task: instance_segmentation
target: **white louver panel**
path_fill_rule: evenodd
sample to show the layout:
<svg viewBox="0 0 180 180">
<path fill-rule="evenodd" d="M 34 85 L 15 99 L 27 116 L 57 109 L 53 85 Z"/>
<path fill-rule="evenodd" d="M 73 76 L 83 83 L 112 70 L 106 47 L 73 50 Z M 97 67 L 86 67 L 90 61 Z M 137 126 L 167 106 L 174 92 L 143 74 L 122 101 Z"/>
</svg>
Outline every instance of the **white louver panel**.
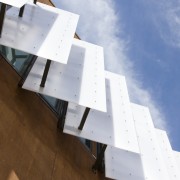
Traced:
<svg viewBox="0 0 180 180">
<path fill-rule="evenodd" d="M 107 112 L 104 113 L 96 110 L 91 110 L 87 118 L 86 122 L 82 131 L 79 131 L 78 128 L 84 109 L 83 107 L 70 103 L 68 107 L 64 128 L 64 132 L 72 135 L 88 139 L 105 144 L 117 147 L 122 149 L 127 150 L 138 153 L 139 151 L 135 129 L 129 100 L 125 78 L 122 76 L 106 71 L 106 96 Z"/>
<path fill-rule="evenodd" d="M 40 3 L 35 4 L 30 0 L 0 0 L 0 2 L 12 6 L 6 11 L 0 40 L 0 44 L 8 47 L 29 53 L 38 57 L 24 83 L 22 88 L 35 92 L 69 102 L 63 132 L 65 133 L 97 142 L 108 145 L 105 151 L 104 157 L 105 167 L 105 176 L 109 178 L 121 180 L 180 180 L 180 152 L 174 151 L 172 149 L 166 132 L 155 128 L 148 108 L 130 102 L 125 77 L 108 71 L 104 71 L 104 53 L 102 47 L 80 40 L 74 39 L 74 37 L 79 17 L 79 15 Z M 48 74 L 45 87 L 40 86 L 47 59 L 51 63 Z M 86 122 L 82 130 L 78 130 L 84 112 L 87 107 L 91 109 L 87 117 Z M 25 5 L 23 16 L 19 17 L 20 8 Z"/>
<path fill-rule="evenodd" d="M 141 159 L 141 157 L 139 153 L 134 153 L 130 151 L 127 151 L 110 146 L 108 146 L 105 152 L 105 176 L 109 178 L 121 180 L 145 180 L 143 170 Z"/>
<path fill-rule="evenodd" d="M 3 28 L 2 35 L 0 39 L 0 44 L 6 46 L 19 50 L 41 57 L 62 63 L 66 64 L 67 63 L 73 39 L 77 24 L 79 16 L 75 14 L 52 7 L 41 3 L 37 3 L 37 5 L 31 3 L 27 3 L 22 17 L 21 18 L 17 15 L 19 14 L 19 9 L 14 7 L 10 8 L 6 13 Z"/>
<path fill-rule="evenodd" d="M 36 92 L 63 100 L 75 103 L 84 106 L 102 111 L 106 111 L 105 78 L 104 67 L 104 63 L 103 48 L 99 46 L 82 41 L 74 39 L 72 47 L 70 53 L 68 63 L 64 65 L 56 62 L 52 62 L 49 71 L 46 82 L 46 86 L 43 88 L 39 87 L 40 84 L 45 65 L 44 59 L 40 58 L 37 59 L 28 76 L 22 88 L 32 91 Z"/>
<path fill-rule="evenodd" d="M 174 151 L 173 150 L 173 154 L 177 165 L 177 167 L 179 170 L 180 173 L 180 152 Z"/>
<path fill-rule="evenodd" d="M 180 180 L 179 168 L 177 166 L 173 152 L 167 135 L 165 131 L 157 129 L 156 130 L 156 135 L 160 146 L 162 157 L 163 155 L 164 162 L 167 168 L 168 173 L 169 175 L 169 179 L 172 180 Z"/>
<path fill-rule="evenodd" d="M 154 126 L 149 112 L 148 108 L 139 105 L 133 104 L 132 103 L 132 108 L 137 135 L 138 138 L 141 155 L 142 162 L 143 166 L 145 179 L 154 180 L 159 180 L 163 179 L 164 180 L 170 180 L 168 177 L 167 169 L 164 163 L 164 161 L 160 147 L 159 142 L 158 142 Z"/>
<path fill-rule="evenodd" d="M 0 0 L 1 3 L 4 3 L 11 6 L 19 8 L 21 7 L 29 1 L 30 0 Z"/>
</svg>

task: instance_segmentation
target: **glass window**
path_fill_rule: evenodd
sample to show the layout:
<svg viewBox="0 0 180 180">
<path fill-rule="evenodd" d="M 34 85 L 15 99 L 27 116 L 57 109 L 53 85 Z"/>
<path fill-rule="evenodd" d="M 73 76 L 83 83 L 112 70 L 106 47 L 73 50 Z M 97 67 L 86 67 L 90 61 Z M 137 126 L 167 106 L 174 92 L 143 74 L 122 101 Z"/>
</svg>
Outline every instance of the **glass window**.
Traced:
<svg viewBox="0 0 180 180">
<path fill-rule="evenodd" d="M 2 46 L 0 46 L 0 51 L 1 53 L 5 58 L 16 70 L 21 76 L 29 63 L 32 57 L 32 55 L 24 52 L 13 49 L 8 47 Z"/>
<path fill-rule="evenodd" d="M 82 143 L 85 144 L 88 149 L 91 150 L 91 141 L 87 139 L 81 138 L 79 138 Z"/>
</svg>

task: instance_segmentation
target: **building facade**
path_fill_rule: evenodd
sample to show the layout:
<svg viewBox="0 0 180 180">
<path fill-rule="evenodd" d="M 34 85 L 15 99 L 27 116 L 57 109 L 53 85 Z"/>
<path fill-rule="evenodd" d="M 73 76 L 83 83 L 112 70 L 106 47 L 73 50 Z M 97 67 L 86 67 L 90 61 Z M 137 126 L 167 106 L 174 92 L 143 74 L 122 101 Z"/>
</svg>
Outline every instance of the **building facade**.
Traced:
<svg viewBox="0 0 180 180">
<path fill-rule="evenodd" d="M 99 173 L 95 174 L 91 169 L 95 161 L 96 151 L 96 143 L 91 145 L 91 151 L 89 148 L 90 144 L 88 141 L 84 144 L 85 140 L 81 140 L 75 137 L 61 133 L 63 132 L 57 128 L 57 124 L 59 116 L 60 106 L 60 102 L 54 98 L 44 97 L 32 92 L 22 90 L 18 85 L 26 68 L 33 56 L 29 54 L 8 47 L 2 46 L 0 48 L 0 82 L 1 86 L 0 101 L 0 179 L 7 179 L 11 180 L 24 179 L 38 179 L 36 180 L 44 179 L 62 179 L 66 180 L 71 179 L 104 179 L 104 173 Z M 53 6 L 53 4 L 48 0 L 41 0 L 40 2 Z M 74 36 L 78 39 L 78 35 Z"/>
<path fill-rule="evenodd" d="M 35 43 L 32 51 L 34 55 L 17 50 L 19 46 L 13 48 L 5 45 L 8 41 L 13 44 L 11 39 L 11 29 L 7 26 L 0 40 L 0 82 L 1 86 L 0 91 L 0 179 L 16 180 L 21 179 L 59 179 L 68 180 L 72 179 L 77 180 L 105 179 L 142 180 L 148 179 L 153 180 L 179 180 L 180 176 L 179 172 L 180 168 L 179 163 L 180 153 L 173 151 L 168 138 L 166 132 L 155 128 L 151 116 L 147 107 L 135 104 L 130 102 L 126 84 L 125 77 L 111 72 L 105 71 L 103 68 L 103 52 L 102 48 L 86 42 L 74 40 L 71 49 L 67 65 L 60 65 L 54 62 L 50 67 L 47 83 L 56 82 L 49 89 L 36 83 L 42 68 L 46 69 L 47 65 L 37 54 L 42 51 L 40 47 L 36 52 L 37 47 Z M 55 73 L 62 80 L 60 76 L 64 75 L 67 81 L 70 74 L 76 74 L 70 78 L 72 83 L 78 82 L 82 86 L 77 88 L 81 96 L 75 91 L 76 85 L 66 91 L 76 93 L 69 95 L 62 100 L 55 95 L 58 88 L 56 81 L 57 77 L 52 72 L 58 69 L 55 67 L 69 67 L 67 74 L 62 71 Z M 53 21 L 52 26 L 54 25 L 57 19 L 59 10 L 52 9 L 39 3 L 36 7 L 33 3 L 24 7 L 30 11 L 26 15 L 30 12 L 32 17 L 37 8 L 39 13 L 50 14 L 46 17 Z M 37 44 L 43 39 L 42 46 L 45 41 L 44 34 L 48 39 L 51 29 L 50 23 L 48 24 L 46 33 L 42 32 L 41 36 L 38 40 L 32 39 Z M 71 33 L 68 28 L 72 25 L 70 22 L 73 17 L 73 14 L 67 21 L 65 31 L 61 34 L 63 39 L 67 31 Z M 22 35 L 24 30 L 29 24 L 23 23 L 26 25 L 14 27 Z M 89 98 L 85 95 L 85 100 L 82 98 L 84 94 L 83 82 L 90 92 Z M 5 21 L 12 20 L 17 9 L 13 9 Z M 82 59 L 81 63 L 70 62 L 72 53 L 75 59 Z M 48 0 L 41 0 L 40 2 L 52 6 L 54 5 Z M 74 71 L 86 67 L 86 72 L 90 72 L 90 77 L 83 71 Z M 85 101 L 90 102 L 89 108 L 82 105 Z M 15 22 L 19 25 L 21 19 L 16 18 Z M 67 100 L 68 98 L 79 103 L 75 103 Z M 83 79 L 84 75 L 90 82 L 90 83 Z M 74 38 L 79 39 L 77 35 L 73 33 Z M 62 40 L 62 44 L 68 44 L 68 43 Z M 100 98 L 103 103 L 98 104 Z M 23 44 L 27 44 L 31 39 Z M 43 16 L 42 20 L 44 25 L 44 21 Z M 38 67 L 37 71 L 33 70 Z M 30 10 L 28 6 L 32 6 Z M 67 94 L 63 90 L 62 93 Z"/>
</svg>

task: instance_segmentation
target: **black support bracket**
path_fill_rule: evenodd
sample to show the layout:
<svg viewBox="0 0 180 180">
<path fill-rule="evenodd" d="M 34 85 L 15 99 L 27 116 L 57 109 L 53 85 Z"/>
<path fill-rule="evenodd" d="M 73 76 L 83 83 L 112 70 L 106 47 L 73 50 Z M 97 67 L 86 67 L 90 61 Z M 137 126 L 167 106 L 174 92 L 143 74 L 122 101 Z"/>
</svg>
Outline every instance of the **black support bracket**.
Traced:
<svg viewBox="0 0 180 180">
<path fill-rule="evenodd" d="M 1 2 L 0 16 L 0 37 L 1 37 L 3 26 L 4 20 L 6 9 L 6 4 L 2 3 Z"/>
<path fill-rule="evenodd" d="M 45 86 L 46 81 L 49 70 L 51 64 L 51 60 L 47 60 L 44 71 L 41 82 L 40 86 L 43 87 Z"/>
<path fill-rule="evenodd" d="M 103 145 L 103 146 L 94 164 L 92 167 L 92 170 L 95 174 L 97 171 L 97 169 L 98 171 L 101 167 L 104 156 L 104 153 L 107 147 L 107 145 Z"/>
<path fill-rule="evenodd" d="M 22 17 L 23 16 L 24 8 L 25 10 L 25 5 L 23 5 L 20 9 L 19 13 L 19 17 Z"/>
<path fill-rule="evenodd" d="M 90 110 L 91 109 L 86 107 L 85 111 L 81 120 L 80 124 L 78 128 L 80 130 L 82 130 L 84 126 L 86 120 Z"/>
<path fill-rule="evenodd" d="M 37 0 L 34 0 L 34 4 L 36 4 Z"/>
<path fill-rule="evenodd" d="M 58 100 L 60 101 L 59 112 L 59 116 L 57 124 L 57 128 L 61 130 L 65 129 L 64 128 L 64 126 L 67 110 L 68 106 L 68 102 L 66 101 Z"/>
</svg>

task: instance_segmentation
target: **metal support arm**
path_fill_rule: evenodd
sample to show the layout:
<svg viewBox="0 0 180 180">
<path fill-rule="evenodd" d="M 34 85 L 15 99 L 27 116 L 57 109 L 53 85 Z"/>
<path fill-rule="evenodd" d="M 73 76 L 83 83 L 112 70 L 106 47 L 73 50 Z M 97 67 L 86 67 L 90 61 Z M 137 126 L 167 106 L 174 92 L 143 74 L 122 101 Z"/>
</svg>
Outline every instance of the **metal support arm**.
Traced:
<svg viewBox="0 0 180 180">
<path fill-rule="evenodd" d="M 3 26 L 4 19 L 6 10 L 6 4 L 2 3 L 1 2 L 0 16 L 0 37 L 1 37 Z"/>
<path fill-rule="evenodd" d="M 25 5 L 23 5 L 20 9 L 19 13 L 19 17 L 22 17 L 23 16 L 24 8 L 25 10 Z"/>
<path fill-rule="evenodd" d="M 57 127 L 58 129 L 63 130 L 64 129 L 64 125 L 67 111 L 68 106 L 68 102 L 66 101 L 59 100 L 61 105 L 60 106 L 59 119 L 58 117 Z"/>
<path fill-rule="evenodd" d="M 51 60 L 47 60 L 44 71 L 41 82 L 40 86 L 43 87 L 45 86 L 45 84 L 49 70 L 51 62 Z"/>
<path fill-rule="evenodd" d="M 86 120 L 90 110 L 91 109 L 86 107 L 85 111 L 81 120 L 80 124 L 78 128 L 80 130 L 82 130 L 84 126 Z"/>
<path fill-rule="evenodd" d="M 107 145 L 103 145 L 103 146 L 100 153 L 99 154 L 93 166 L 92 167 L 93 172 L 96 173 L 96 172 L 100 167 L 102 163 L 102 161 L 104 157 L 104 153 L 107 147 Z"/>
</svg>

